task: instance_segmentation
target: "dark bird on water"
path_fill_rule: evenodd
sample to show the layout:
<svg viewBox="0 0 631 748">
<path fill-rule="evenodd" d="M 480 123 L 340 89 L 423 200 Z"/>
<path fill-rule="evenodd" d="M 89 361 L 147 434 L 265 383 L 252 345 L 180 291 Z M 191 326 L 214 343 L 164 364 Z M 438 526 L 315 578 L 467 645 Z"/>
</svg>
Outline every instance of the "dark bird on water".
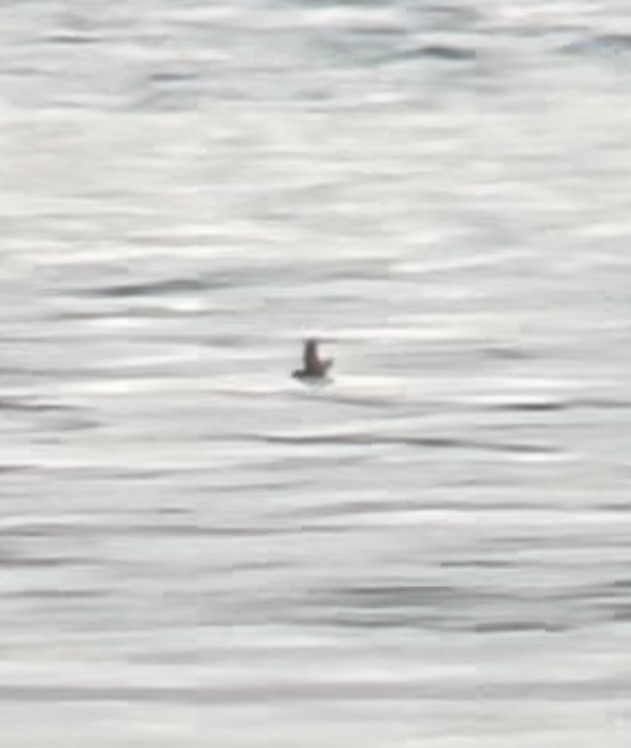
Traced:
<svg viewBox="0 0 631 748">
<path fill-rule="evenodd" d="M 328 359 L 324 360 L 320 359 L 318 349 L 318 341 L 314 339 L 310 339 L 305 342 L 303 354 L 303 368 L 296 370 L 292 374 L 293 377 L 304 381 L 315 381 L 325 379 L 328 371 L 331 367 L 333 363 L 333 359 Z"/>
</svg>

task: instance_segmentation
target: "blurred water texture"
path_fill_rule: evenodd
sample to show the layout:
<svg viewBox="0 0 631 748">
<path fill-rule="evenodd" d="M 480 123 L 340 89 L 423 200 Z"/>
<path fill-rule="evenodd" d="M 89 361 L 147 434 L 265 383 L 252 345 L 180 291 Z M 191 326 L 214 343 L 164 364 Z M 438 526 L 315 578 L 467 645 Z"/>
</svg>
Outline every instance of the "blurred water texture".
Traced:
<svg viewBox="0 0 631 748">
<path fill-rule="evenodd" d="M 623 0 L 543 0 L 526 3 L 405 0 L 337 3 L 288 0 L 132 0 L 115 4 L 41 0 L 0 7 L 0 256 L 1 384 L 0 707 L 6 746 L 226 747 L 511 748 L 628 747 L 631 730 L 631 535 L 629 505 L 631 135 L 631 12 Z M 333 385 L 307 389 L 291 379 L 303 337 L 314 333 L 336 361 Z"/>
</svg>

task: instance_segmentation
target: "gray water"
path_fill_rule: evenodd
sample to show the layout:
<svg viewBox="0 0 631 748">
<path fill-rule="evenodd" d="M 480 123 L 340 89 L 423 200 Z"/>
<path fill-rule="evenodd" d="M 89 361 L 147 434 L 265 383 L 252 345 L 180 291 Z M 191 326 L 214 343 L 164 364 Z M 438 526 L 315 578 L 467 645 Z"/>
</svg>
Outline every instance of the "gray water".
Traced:
<svg viewBox="0 0 631 748">
<path fill-rule="evenodd" d="M 631 553 L 630 494 L 631 11 L 625 1 L 547 0 L 526 3 L 404 0 L 342 3 L 289 0 L 129 0 L 119 3 L 34 0 L 0 7 L 0 314 L 1 334 L 0 715 L 4 745 L 15 747 L 427 748 L 627 748 L 631 739 Z M 335 362 L 333 383 L 307 388 L 290 378 L 305 335 L 318 335 Z"/>
</svg>

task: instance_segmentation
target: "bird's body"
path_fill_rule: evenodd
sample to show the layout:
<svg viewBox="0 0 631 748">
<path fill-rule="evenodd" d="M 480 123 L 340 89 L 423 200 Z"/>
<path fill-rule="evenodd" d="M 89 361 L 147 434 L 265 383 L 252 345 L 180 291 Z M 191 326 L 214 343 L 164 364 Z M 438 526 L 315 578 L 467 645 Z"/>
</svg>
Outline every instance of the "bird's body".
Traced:
<svg viewBox="0 0 631 748">
<path fill-rule="evenodd" d="M 310 339 L 305 342 L 303 354 L 303 368 L 294 371 L 291 375 L 295 378 L 304 381 L 321 381 L 325 379 L 328 371 L 331 367 L 333 363 L 332 359 L 323 360 L 319 358 L 318 345 L 318 341 L 314 339 Z"/>
</svg>

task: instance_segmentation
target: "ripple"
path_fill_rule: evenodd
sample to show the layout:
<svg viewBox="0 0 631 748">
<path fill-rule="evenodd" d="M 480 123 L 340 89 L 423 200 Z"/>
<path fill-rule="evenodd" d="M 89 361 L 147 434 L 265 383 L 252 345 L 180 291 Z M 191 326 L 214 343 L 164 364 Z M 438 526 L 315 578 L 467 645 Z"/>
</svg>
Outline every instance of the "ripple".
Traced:
<svg viewBox="0 0 631 748">
<path fill-rule="evenodd" d="M 253 435 L 253 439 L 271 443 L 294 445 L 329 445 L 352 446 L 362 445 L 371 446 L 399 446 L 430 449 L 467 449 L 500 453 L 511 453 L 529 455 L 558 455 L 561 451 L 548 445 L 525 443 L 495 442 L 467 438 L 449 437 L 425 437 L 389 435 L 359 433 L 351 434 L 329 433 L 331 434 L 271 435 Z"/>
<path fill-rule="evenodd" d="M 427 58 L 447 62 L 468 62 L 475 61 L 478 55 L 475 49 L 454 45 L 430 43 L 397 54 L 395 59 L 402 59 Z"/>
</svg>

